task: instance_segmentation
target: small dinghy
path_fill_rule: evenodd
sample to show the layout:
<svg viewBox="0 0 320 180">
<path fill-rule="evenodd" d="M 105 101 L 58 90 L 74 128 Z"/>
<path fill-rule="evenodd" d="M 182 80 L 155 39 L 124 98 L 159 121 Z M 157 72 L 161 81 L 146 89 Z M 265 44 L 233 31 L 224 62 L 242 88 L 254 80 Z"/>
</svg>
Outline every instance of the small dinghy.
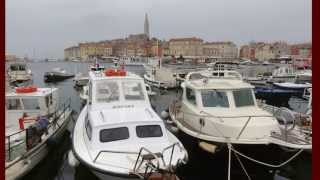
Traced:
<svg viewBox="0 0 320 180">
<path fill-rule="evenodd" d="M 70 73 L 69 73 L 65 70 L 61 68 L 54 68 L 52 71 L 48 72 L 47 71 L 44 75 L 44 81 L 47 82 L 54 82 L 63 81 L 63 80 L 71 78 L 75 76 L 74 74 Z"/>
</svg>

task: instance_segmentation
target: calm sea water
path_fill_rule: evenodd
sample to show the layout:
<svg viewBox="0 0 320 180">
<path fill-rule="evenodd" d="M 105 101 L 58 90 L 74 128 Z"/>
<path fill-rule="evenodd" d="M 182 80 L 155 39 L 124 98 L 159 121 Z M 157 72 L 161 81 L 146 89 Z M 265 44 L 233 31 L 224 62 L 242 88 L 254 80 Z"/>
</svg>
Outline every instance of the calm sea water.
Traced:
<svg viewBox="0 0 320 180">
<path fill-rule="evenodd" d="M 179 133 L 178 137 L 184 144 L 187 148 L 189 153 L 189 163 L 178 169 L 178 176 L 183 180 L 213 179 L 218 180 L 222 180 L 227 179 L 228 155 L 226 147 L 214 154 L 207 153 L 193 144 L 194 140 L 185 134 Z M 48 156 L 33 170 L 29 174 L 22 179 L 27 180 L 89 180 L 98 179 L 85 167 L 81 165 L 74 169 L 68 165 L 67 154 L 71 147 L 70 135 L 66 134 L 65 136 L 56 148 L 52 149 Z M 45 62 L 41 63 L 29 63 L 28 66 L 33 71 L 33 83 L 39 87 L 58 87 L 60 92 L 60 102 L 70 97 L 72 100 L 72 109 L 78 113 L 81 111 L 81 103 L 78 91 L 73 88 L 74 84 L 73 79 L 69 79 L 58 83 L 44 83 L 43 78 L 44 73 L 56 67 L 60 67 L 65 69 L 70 72 L 76 73 L 78 72 L 87 73 L 88 69 L 89 63 L 68 62 Z M 284 179 L 301 180 L 311 179 L 311 153 L 303 153 L 287 165 L 278 169 L 269 168 L 241 159 L 251 178 L 251 179 L 268 180 L 280 180 Z M 291 157 L 293 153 L 284 151 L 274 146 L 240 146 L 240 151 L 260 160 L 274 164 L 278 164 Z M 151 98 L 151 102 L 155 107 L 156 111 L 159 113 L 168 107 L 168 106 L 176 97 L 176 91 L 169 91 L 164 93 L 158 92 L 156 96 Z M 231 175 L 231 179 L 248 179 L 235 157 L 233 156 Z M 241 70 L 242 74 L 252 76 L 258 73 L 262 73 L 267 71 L 271 71 L 273 67 L 269 66 L 259 67 L 255 66 Z M 299 111 L 304 111 L 306 103 L 300 99 L 292 98 L 289 103 L 291 107 Z M 144 72 L 143 66 L 129 66 L 125 68 L 142 76 Z M 112 64 L 103 64 L 106 66 L 112 66 Z"/>
</svg>

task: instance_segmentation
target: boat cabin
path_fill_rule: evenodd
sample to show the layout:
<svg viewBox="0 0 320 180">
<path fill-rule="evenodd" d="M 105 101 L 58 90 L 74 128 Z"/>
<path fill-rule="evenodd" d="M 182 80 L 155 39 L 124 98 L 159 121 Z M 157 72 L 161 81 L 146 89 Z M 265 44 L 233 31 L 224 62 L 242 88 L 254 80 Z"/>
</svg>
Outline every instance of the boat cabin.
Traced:
<svg viewBox="0 0 320 180">
<path fill-rule="evenodd" d="M 26 64 L 20 63 L 14 63 L 16 64 L 11 64 L 9 68 L 10 71 L 26 71 L 27 69 Z"/>
<path fill-rule="evenodd" d="M 143 79 L 137 75 L 131 73 L 127 73 L 119 75 L 115 75 L 112 73 L 108 74 L 107 71 L 101 71 L 99 72 L 89 72 L 89 98 L 88 102 L 91 108 L 96 109 L 101 109 L 110 107 L 115 108 L 119 106 L 131 106 L 135 107 L 140 106 L 151 106 L 149 101 L 147 91 Z"/>
<path fill-rule="evenodd" d="M 122 75 L 113 75 L 107 71 L 97 73 L 89 72 L 89 93 L 88 110 L 85 119 L 85 127 L 87 135 L 87 141 L 92 149 L 106 149 L 106 144 L 108 144 L 108 149 L 122 149 L 127 146 L 129 151 L 134 150 L 138 151 L 143 143 L 147 146 L 155 142 L 154 138 L 158 139 L 157 143 L 166 143 L 168 142 L 165 128 L 163 122 L 151 108 L 144 82 L 142 78 L 134 74 L 126 72 Z M 115 144 L 116 146 L 110 146 L 110 144 Z"/>
<path fill-rule="evenodd" d="M 223 109 L 227 110 L 244 107 L 256 107 L 256 100 L 254 95 L 253 86 L 243 81 L 241 76 L 238 72 L 234 71 L 208 71 L 204 73 L 192 73 L 188 74 L 187 79 L 189 79 L 182 84 L 183 92 L 183 101 L 190 106 L 202 109 L 211 108 Z"/>
<path fill-rule="evenodd" d="M 6 133 L 10 131 L 11 133 L 14 131 L 19 131 L 20 129 L 18 121 L 23 115 L 25 112 L 28 117 L 35 117 L 39 115 L 44 116 L 50 115 L 55 112 L 56 108 L 58 104 L 58 88 L 35 88 L 34 91 L 28 91 L 22 92 L 17 89 L 13 92 L 6 93 Z"/>
</svg>

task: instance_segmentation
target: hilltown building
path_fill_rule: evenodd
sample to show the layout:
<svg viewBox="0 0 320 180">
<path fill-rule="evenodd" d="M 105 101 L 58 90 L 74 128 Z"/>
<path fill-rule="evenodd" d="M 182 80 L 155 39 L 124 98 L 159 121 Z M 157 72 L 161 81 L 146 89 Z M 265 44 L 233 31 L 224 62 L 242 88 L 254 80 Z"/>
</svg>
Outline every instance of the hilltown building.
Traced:
<svg viewBox="0 0 320 180">
<path fill-rule="evenodd" d="M 13 61 L 17 60 L 17 59 L 16 55 L 6 53 L 5 56 L 5 60 L 8 61 Z"/>
<path fill-rule="evenodd" d="M 294 58 L 308 58 L 312 56 L 312 44 L 310 43 L 304 43 L 302 44 L 297 44 L 291 45 L 290 52 L 291 52 L 291 56 Z"/>
<path fill-rule="evenodd" d="M 169 42 L 170 55 L 177 56 L 202 56 L 202 44 L 203 40 L 199 38 L 193 37 L 191 38 L 178 38 L 170 39 Z"/>
<path fill-rule="evenodd" d="M 217 58 L 229 59 L 233 59 L 238 57 L 238 49 L 236 45 L 232 42 L 228 41 L 224 42 L 208 42 L 203 44 L 202 47 L 203 52 L 203 56 L 207 56 Z"/>
<path fill-rule="evenodd" d="M 240 58 L 245 59 L 256 60 L 263 61 L 272 59 L 276 59 L 282 57 L 291 55 L 290 46 L 285 42 L 280 41 L 272 43 L 256 42 L 252 42 L 247 45 L 245 45 L 241 46 L 240 51 Z"/>
</svg>

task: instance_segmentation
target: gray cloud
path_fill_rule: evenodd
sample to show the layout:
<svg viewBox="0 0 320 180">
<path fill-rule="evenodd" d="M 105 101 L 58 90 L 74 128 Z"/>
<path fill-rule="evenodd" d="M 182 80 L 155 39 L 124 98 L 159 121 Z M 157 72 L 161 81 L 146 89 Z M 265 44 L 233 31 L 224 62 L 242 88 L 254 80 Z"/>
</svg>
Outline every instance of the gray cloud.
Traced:
<svg viewBox="0 0 320 180">
<path fill-rule="evenodd" d="M 63 49 L 68 46 L 77 44 L 82 41 L 93 41 L 124 37 L 129 34 L 143 32 L 144 13 L 148 12 L 149 16 L 151 35 L 165 40 L 173 37 L 196 36 L 208 41 L 232 40 L 238 44 L 242 44 L 252 40 L 261 41 L 269 41 L 282 40 L 290 42 L 298 42 L 311 41 L 311 0 L 187 0 L 82 0 L 30 0 L 26 1 L 16 0 L 6 0 L 6 44 L 7 52 L 23 56 L 27 54 L 32 57 L 34 48 L 38 58 L 51 57 L 63 57 Z"/>
</svg>

